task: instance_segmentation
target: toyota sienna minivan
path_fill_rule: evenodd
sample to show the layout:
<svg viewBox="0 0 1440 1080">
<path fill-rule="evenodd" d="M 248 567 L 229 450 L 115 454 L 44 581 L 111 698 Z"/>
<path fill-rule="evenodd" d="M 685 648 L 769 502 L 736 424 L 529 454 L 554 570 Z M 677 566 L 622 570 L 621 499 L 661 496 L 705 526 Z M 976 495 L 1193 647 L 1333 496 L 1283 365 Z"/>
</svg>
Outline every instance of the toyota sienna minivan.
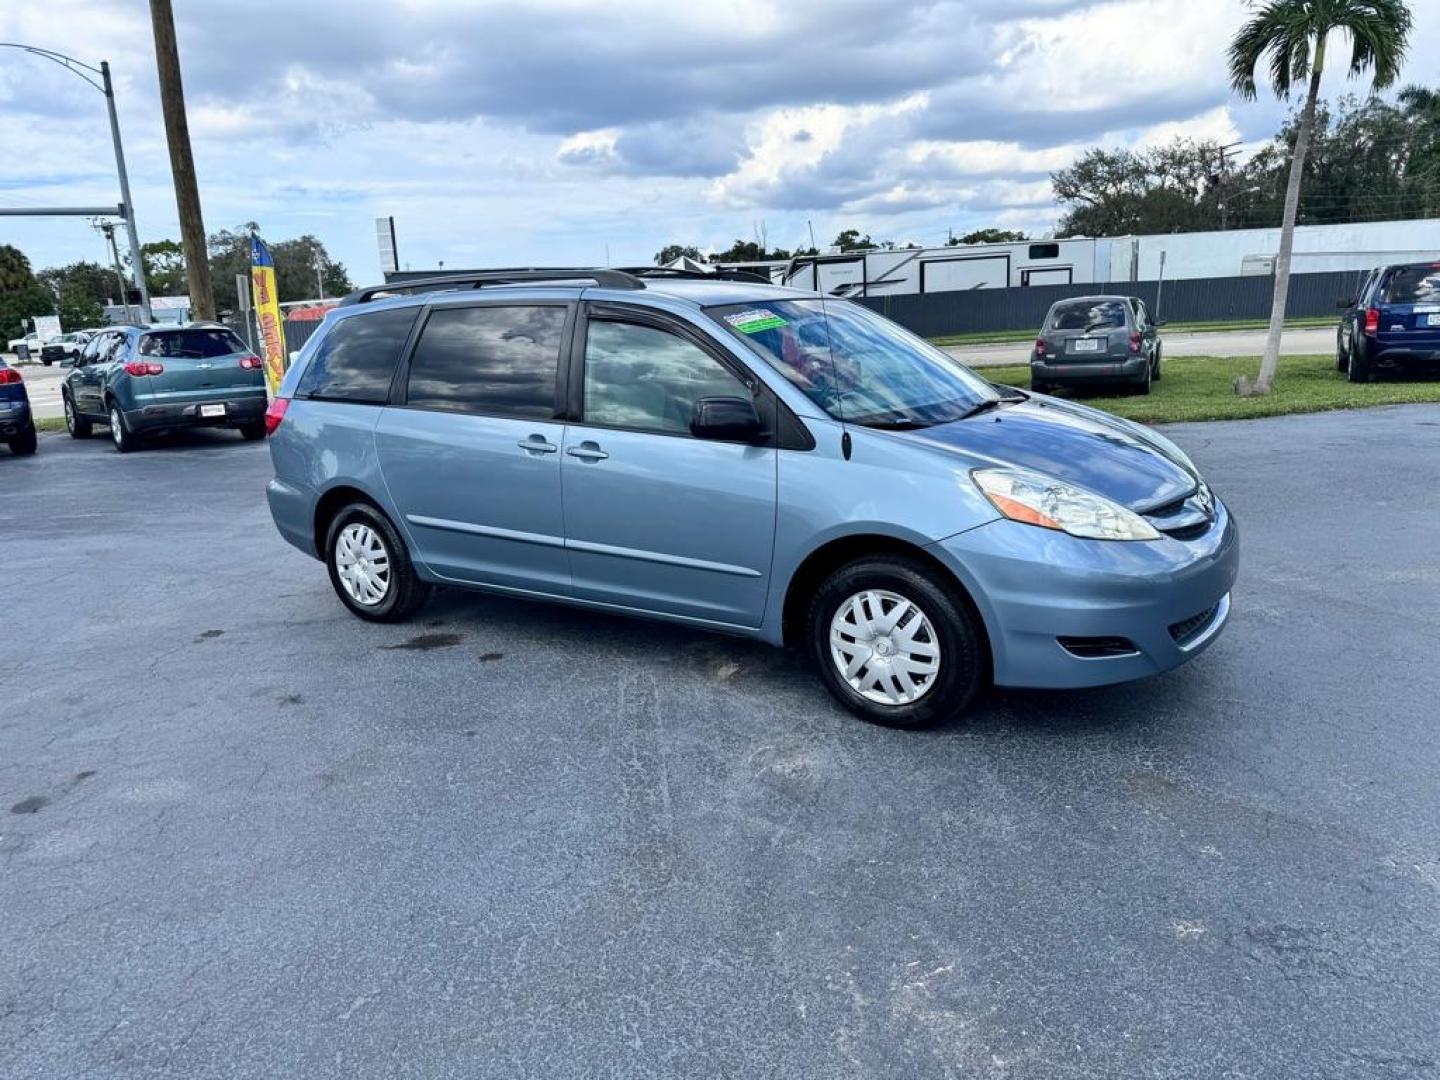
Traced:
<svg viewBox="0 0 1440 1080">
<path fill-rule="evenodd" d="M 367 287 L 347 297 L 297 355 L 266 415 L 274 468 L 267 499 L 282 536 L 325 564 L 338 599 L 359 618 L 393 622 L 412 616 L 436 586 L 463 587 L 658 619 L 807 648 L 832 694 L 861 718 L 912 728 L 961 715 L 987 684 L 1068 689 L 1152 676 L 1190 660 L 1215 639 L 1227 620 L 1240 550 L 1235 522 L 1183 452 L 1156 432 L 1081 405 L 994 384 L 860 304 L 731 277 L 658 271 L 530 270 L 480 272 Z"/>
</svg>

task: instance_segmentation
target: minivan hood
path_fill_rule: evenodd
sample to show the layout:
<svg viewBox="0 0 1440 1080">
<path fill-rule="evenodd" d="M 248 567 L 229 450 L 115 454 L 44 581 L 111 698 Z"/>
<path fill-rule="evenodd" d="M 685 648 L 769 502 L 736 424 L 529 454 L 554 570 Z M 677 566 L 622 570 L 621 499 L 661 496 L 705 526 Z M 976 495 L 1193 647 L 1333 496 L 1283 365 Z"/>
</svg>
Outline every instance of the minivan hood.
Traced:
<svg viewBox="0 0 1440 1080">
<path fill-rule="evenodd" d="M 909 441 L 965 453 L 995 465 L 1023 467 L 1083 487 L 1131 509 L 1145 510 L 1183 498 L 1195 491 L 1198 478 L 1154 437 L 1138 426 L 1088 407 L 1041 396 L 1032 396 L 1018 404 L 1002 406 L 974 417 L 915 431 L 893 433 Z"/>
</svg>

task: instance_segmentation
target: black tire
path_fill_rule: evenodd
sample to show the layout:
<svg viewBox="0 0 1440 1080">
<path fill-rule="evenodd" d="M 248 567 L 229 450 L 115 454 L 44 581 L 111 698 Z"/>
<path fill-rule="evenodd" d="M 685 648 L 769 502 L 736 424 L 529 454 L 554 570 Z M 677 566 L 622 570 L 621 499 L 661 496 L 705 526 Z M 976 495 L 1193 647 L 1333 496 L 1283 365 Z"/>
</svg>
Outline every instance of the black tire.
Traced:
<svg viewBox="0 0 1440 1080">
<path fill-rule="evenodd" d="M 1367 383 L 1371 381 L 1373 376 L 1369 362 L 1361 352 L 1353 352 L 1349 357 L 1346 371 L 1348 379 L 1351 383 Z"/>
<path fill-rule="evenodd" d="M 48 359 L 42 359 L 43 366 L 48 367 L 52 366 L 53 361 Z"/>
<path fill-rule="evenodd" d="M 67 432 L 73 439 L 89 439 L 92 434 L 92 421 L 78 414 L 69 393 L 62 391 L 62 401 L 64 409 Z"/>
<path fill-rule="evenodd" d="M 111 431 L 112 443 L 117 452 L 124 454 L 134 451 L 138 445 L 138 437 L 130 431 L 122 413 L 119 409 L 117 404 L 112 400 L 108 406 L 109 424 Z"/>
<path fill-rule="evenodd" d="M 1134 393 L 1143 396 L 1150 394 L 1153 374 L 1151 365 L 1147 363 L 1144 369 L 1143 375 L 1133 386 Z"/>
<path fill-rule="evenodd" d="M 818 588 L 809 608 L 806 625 L 811 651 L 825 685 L 841 704 L 866 721 L 893 728 L 916 729 L 951 720 L 962 715 L 989 680 L 988 644 L 981 624 L 955 584 L 946 580 L 944 573 L 917 559 L 894 556 L 877 556 L 858 559 L 835 570 Z M 887 704 L 871 700 L 850 684 L 831 653 L 830 630 L 838 612 L 855 597 L 868 590 L 882 590 L 909 601 L 923 614 L 938 641 L 938 668 L 920 694 L 908 703 Z M 868 659 L 856 673 L 862 681 L 872 671 Z M 885 613 L 894 612 L 894 604 Z"/>
<path fill-rule="evenodd" d="M 1349 362 L 1349 358 L 1343 345 L 1343 340 L 1340 334 L 1337 333 L 1336 356 L 1336 370 L 1343 374 L 1348 372 Z"/>
<path fill-rule="evenodd" d="M 391 623 L 407 620 L 430 598 L 432 587 L 417 576 L 404 543 L 386 516 L 371 504 L 358 502 L 346 505 L 333 517 L 326 530 L 325 559 L 332 586 L 343 604 L 355 615 L 369 621 Z M 371 531 L 384 549 L 389 575 L 383 597 L 374 603 L 366 604 L 351 596 L 342 582 L 337 561 L 337 551 L 342 533 L 351 525 L 359 525 Z"/>
<path fill-rule="evenodd" d="M 28 429 L 9 440 L 8 444 L 12 453 L 18 456 L 27 456 L 35 453 L 38 446 L 38 439 L 36 430 L 32 423 Z"/>
<path fill-rule="evenodd" d="M 1153 381 L 1159 381 L 1162 377 L 1162 349 L 1157 345 L 1153 365 Z"/>
<path fill-rule="evenodd" d="M 245 440 L 250 441 L 258 441 L 264 439 L 266 435 L 266 427 L 263 420 L 257 422 L 241 425 L 238 429 Z"/>
</svg>

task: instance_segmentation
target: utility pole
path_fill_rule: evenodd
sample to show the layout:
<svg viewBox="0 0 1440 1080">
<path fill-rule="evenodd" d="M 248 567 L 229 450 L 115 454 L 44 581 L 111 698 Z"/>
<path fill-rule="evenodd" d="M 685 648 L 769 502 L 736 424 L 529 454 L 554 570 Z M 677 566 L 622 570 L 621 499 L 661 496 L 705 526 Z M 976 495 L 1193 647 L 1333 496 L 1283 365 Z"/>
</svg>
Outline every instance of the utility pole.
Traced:
<svg viewBox="0 0 1440 1080">
<path fill-rule="evenodd" d="M 160 94 L 181 230 L 192 320 L 214 320 L 216 315 L 206 239 L 186 115 L 178 49 L 170 0 L 150 0 Z"/>
<path fill-rule="evenodd" d="M 1217 189 L 1221 231 L 1226 231 L 1228 227 L 1228 206 L 1226 190 L 1227 170 L 1227 154 L 1242 145 L 1239 141 L 1218 147 L 1219 166 L 1217 176 Z"/>
<path fill-rule="evenodd" d="M 96 225 L 106 240 L 120 289 L 119 302 L 125 309 L 125 317 L 127 321 L 133 321 L 130 305 L 127 298 L 127 291 L 124 274 L 122 270 L 114 233 L 115 229 L 114 223 L 107 221 L 97 221 Z"/>
</svg>

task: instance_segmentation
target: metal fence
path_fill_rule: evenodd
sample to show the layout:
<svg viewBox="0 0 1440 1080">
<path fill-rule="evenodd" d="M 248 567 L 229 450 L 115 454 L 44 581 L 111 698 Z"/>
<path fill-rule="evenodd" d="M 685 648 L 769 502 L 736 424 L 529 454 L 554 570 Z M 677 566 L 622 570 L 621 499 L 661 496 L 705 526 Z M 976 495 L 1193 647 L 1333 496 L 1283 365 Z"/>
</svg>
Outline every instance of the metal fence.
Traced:
<svg viewBox="0 0 1440 1080">
<path fill-rule="evenodd" d="M 1111 293 L 1140 297 L 1157 317 L 1173 322 L 1195 322 L 1268 319 L 1275 285 L 1272 276 L 1230 277 L 1098 284 L 1055 285 L 870 297 L 858 301 L 927 338 L 966 333 L 1038 329 L 1053 302 L 1073 297 Z M 1321 316 L 1337 314 L 1337 299 L 1353 296 L 1366 271 L 1344 271 L 1291 275 L 1287 314 L 1291 317 Z"/>
</svg>

